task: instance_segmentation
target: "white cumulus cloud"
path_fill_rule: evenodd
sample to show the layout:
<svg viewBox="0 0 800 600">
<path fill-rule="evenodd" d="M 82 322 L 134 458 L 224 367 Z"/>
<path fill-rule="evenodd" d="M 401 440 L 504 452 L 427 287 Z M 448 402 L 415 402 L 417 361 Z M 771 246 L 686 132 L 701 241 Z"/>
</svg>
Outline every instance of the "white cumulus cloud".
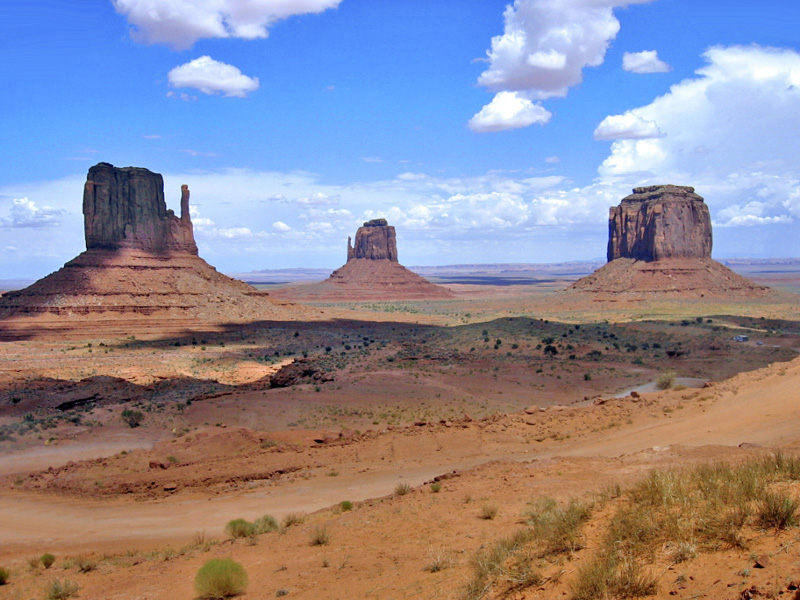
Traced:
<svg viewBox="0 0 800 600">
<path fill-rule="evenodd" d="M 797 204 L 800 197 L 800 154 L 796 151 L 800 128 L 800 53 L 793 50 L 752 46 L 713 47 L 704 53 L 706 64 L 692 77 L 672 86 L 668 92 L 646 105 L 604 120 L 594 135 L 599 139 L 614 139 L 609 155 L 599 168 L 600 180 L 609 184 L 625 182 L 628 186 L 670 183 L 694 186 L 709 204 L 715 226 L 723 228 L 746 226 L 776 227 L 792 223 L 800 214 Z M 649 122 L 662 133 L 662 137 L 634 136 L 633 132 L 646 133 Z M 632 126 L 626 135 L 619 135 L 628 119 Z"/>
<path fill-rule="evenodd" d="M 639 74 L 662 73 L 671 71 L 671 66 L 659 58 L 656 50 L 631 53 L 626 51 L 623 55 L 623 69 L 626 71 Z"/>
<path fill-rule="evenodd" d="M 164 44 L 178 50 L 190 48 L 199 38 L 238 38 L 249 39 L 266 38 L 270 27 L 278 21 L 297 15 L 319 13 L 338 6 L 341 0 L 112 0 L 115 10 L 125 17 L 132 26 L 131 35 L 134 40 L 149 44 Z"/>
<path fill-rule="evenodd" d="M 25 197 L 18 199 L 13 199 L 9 217 L 0 219 L 0 226 L 16 228 L 27 228 L 52 227 L 61 225 L 60 218 L 67 211 L 46 206 L 40 208 L 36 207 L 35 202 Z"/>
<path fill-rule="evenodd" d="M 252 78 L 245 75 L 236 67 L 213 59 L 209 56 L 203 56 L 172 69 L 168 75 L 169 84 L 176 88 L 193 88 L 210 95 L 221 93 L 228 97 L 243 97 L 259 88 L 260 84 L 258 78 Z"/>
<path fill-rule="evenodd" d="M 479 133 L 500 131 L 509 129 L 526 127 L 535 123 L 544 124 L 550 121 L 552 114 L 539 104 L 533 102 L 519 93 L 506 91 L 497 93 L 492 101 L 471 118 L 468 124 L 471 130 Z"/>
<path fill-rule="evenodd" d="M 566 96 L 569 88 L 581 82 L 583 67 L 602 65 L 608 45 L 617 35 L 620 25 L 612 9 L 650 2 L 654 0 L 515 0 L 504 12 L 504 34 L 492 38 L 491 47 L 487 54 L 491 66 L 479 76 L 478 83 L 495 91 L 524 91 L 529 98 L 536 100 Z"/>
<path fill-rule="evenodd" d="M 594 131 L 594 138 L 598 140 L 633 139 L 644 139 L 661 137 L 663 135 L 655 122 L 642 119 L 633 113 L 629 112 L 622 115 L 612 115 L 605 118 Z"/>
</svg>

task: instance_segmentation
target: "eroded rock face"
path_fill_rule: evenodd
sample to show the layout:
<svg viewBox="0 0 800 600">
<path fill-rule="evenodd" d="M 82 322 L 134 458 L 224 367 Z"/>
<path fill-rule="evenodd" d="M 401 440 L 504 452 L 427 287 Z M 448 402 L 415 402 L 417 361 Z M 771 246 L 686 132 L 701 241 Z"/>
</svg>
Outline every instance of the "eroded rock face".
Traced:
<svg viewBox="0 0 800 600">
<path fill-rule="evenodd" d="M 711 257 L 712 237 L 709 210 L 702 197 L 696 194 L 693 187 L 669 185 L 634 188 L 633 193 L 622 200 L 620 205 L 610 209 L 609 222 L 609 238 L 607 256 L 609 262 L 619 258 L 628 258 L 650 262 L 668 258 L 689 258 L 706 259 Z"/>
<path fill-rule="evenodd" d="M 187 186 L 182 186 L 181 209 L 181 218 L 176 217 L 173 211 L 166 208 L 162 176 L 143 168 L 132 167 L 118 168 L 108 163 L 100 163 L 90 168 L 84 190 L 83 205 L 85 236 L 87 250 L 131 248 L 156 253 L 172 251 L 184 251 L 197 254 L 189 212 L 189 191 Z"/>
<path fill-rule="evenodd" d="M 398 262 L 395 227 L 388 225 L 386 219 L 376 219 L 364 223 L 356 232 L 355 245 L 351 245 L 351 238 L 348 238 L 348 245 L 347 260 L 360 259 L 378 260 L 387 259 L 393 262 Z"/>
</svg>

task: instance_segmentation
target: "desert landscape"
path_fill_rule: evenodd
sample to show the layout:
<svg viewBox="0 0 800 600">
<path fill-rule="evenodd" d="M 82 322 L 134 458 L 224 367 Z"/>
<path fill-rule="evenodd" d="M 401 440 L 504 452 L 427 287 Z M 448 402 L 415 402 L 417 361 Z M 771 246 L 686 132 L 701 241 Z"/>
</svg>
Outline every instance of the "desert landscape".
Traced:
<svg viewBox="0 0 800 600">
<path fill-rule="evenodd" d="M 795 597 L 800 583 L 798 385 L 800 379 L 799 270 L 750 263 L 750 280 L 711 260 L 711 224 L 704 201 L 688 187 L 642 187 L 611 210 L 608 265 L 579 278 L 586 265 L 449 267 L 429 271 L 437 285 L 399 265 L 395 230 L 383 220 L 367 222 L 348 243 L 347 265 L 322 282 L 251 286 L 218 273 L 197 255 L 184 185 L 180 218 L 166 212 L 160 177 L 150 171 L 101 164 L 90 169 L 83 197 L 87 251 L 51 276 L 1 298 L 0 427 L 3 597 L 170 598 L 220 597 L 375 598 L 720 598 Z M 235 562 L 250 581 L 209 592 L 195 579 L 211 559 Z M 783 289 L 764 286 L 779 270 Z"/>
<path fill-rule="evenodd" d="M 800 3 L 783 0 L 401 0 L 19 0 L 2 3 L 0 142 L 0 600 L 674 600 L 800 600 L 800 152 Z"/>
</svg>

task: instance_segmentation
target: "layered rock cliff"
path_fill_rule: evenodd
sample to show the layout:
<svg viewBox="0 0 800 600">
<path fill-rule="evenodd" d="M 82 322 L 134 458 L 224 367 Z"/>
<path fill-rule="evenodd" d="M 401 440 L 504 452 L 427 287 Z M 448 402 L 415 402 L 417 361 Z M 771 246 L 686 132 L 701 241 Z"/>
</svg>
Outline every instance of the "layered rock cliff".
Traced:
<svg viewBox="0 0 800 600">
<path fill-rule="evenodd" d="M 619 258 L 628 258 L 649 262 L 670 258 L 692 258 L 701 259 L 710 258 L 712 246 L 711 222 L 708 208 L 701 196 L 697 195 L 692 187 L 668 185 L 635 188 L 632 194 L 623 199 L 619 205 L 611 208 L 609 218 L 609 236 L 607 256 L 609 262 Z"/>
<path fill-rule="evenodd" d="M 157 253 L 172 251 L 183 251 L 197 254 L 189 211 L 189 191 L 187 186 L 182 186 L 181 209 L 180 218 L 175 216 L 173 211 L 167 209 L 164 197 L 163 176 L 143 168 L 132 167 L 118 168 L 108 163 L 100 163 L 90 168 L 84 188 L 83 205 L 85 238 L 87 250 L 131 248 Z"/>
<path fill-rule="evenodd" d="M 87 250 L 65 264 L 62 268 L 22 290 L 8 293 L 0 297 L 0 337 L 27 336 L 32 331 L 50 331 L 84 327 L 79 319 L 89 319 L 94 335 L 101 329 L 117 331 L 128 326 L 133 318 L 145 317 L 147 322 L 138 326 L 140 331 L 151 327 L 160 330 L 173 326 L 183 330 L 216 322 L 238 322 L 260 319 L 291 319 L 298 315 L 311 316 L 312 311 L 285 303 L 274 303 L 268 295 L 243 282 L 223 275 L 198 256 L 189 210 L 189 189 L 182 185 L 180 218 L 165 206 L 162 176 L 140 167 L 117 168 L 107 163 L 100 163 L 89 170 L 83 196 L 84 226 Z M 22 316 L 25 322 L 11 322 Z M 30 324 L 30 317 L 35 317 L 36 324 Z"/>
<path fill-rule="evenodd" d="M 359 259 L 378 260 L 387 259 L 393 262 L 398 262 L 396 242 L 396 234 L 394 226 L 389 226 L 386 219 L 375 219 L 366 222 L 356 231 L 355 246 L 351 245 L 351 238 L 348 238 L 347 260 Z"/>
<path fill-rule="evenodd" d="M 333 272 L 327 280 L 318 283 L 284 288 L 273 292 L 275 296 L 299 301 L 324 299 L 333 300 L 378 300 L 451 298 L 453 294 L 448 288 L 434 284 L 398 263 L 398 258 L 395 228 L 387 223 L 386 219 L 375 219 L 364 223 L 357 231 L 354 245 L 348 237 L 347 261 L 343 266 Z"/>
<path fill-rule="evenodd" d="M 594 301 L 604 300 L 608 301 L 654 299 L 669 297 L 684 298 L 723 297 L 759 297 L 771 293 L 768 289 L 757 285 L 738 275 L 723 265 L 711 259 L 712 234 L 709 210 L 702 197 L 696 194 L 693 187 L 669 185 L 638 187 L 618 205 L 610 209 L 607 255 L 608 263 L 590 275 L 579 280 L 570 286 L 565 292 L 589 293 Z"/>
</svg>

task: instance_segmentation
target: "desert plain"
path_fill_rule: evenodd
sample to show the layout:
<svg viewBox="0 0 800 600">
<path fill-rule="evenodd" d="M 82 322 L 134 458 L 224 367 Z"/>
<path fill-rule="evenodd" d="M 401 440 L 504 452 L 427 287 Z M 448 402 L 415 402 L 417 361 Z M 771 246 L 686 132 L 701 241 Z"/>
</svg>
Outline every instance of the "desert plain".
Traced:
<svg viewBox="0 0 800 600">
<path fill-rule="evenodd" d="M 0 508 L 0 564 L 11 573 L 0 598 L 41 598 L 55 579 L 77 583 L 79 598 L 118 599 L 195 598 L 194 576 L 209 558 L 231 558 L 243 566 L 250 580 L 242 598 L 586 598 L 593 597 L 718 598 L 795 597 L 800 577 L 800 530 L 761 519 L 763 498 L 800 499 L 799 430 L 800 337 L 797 264 L 738 264 L 755 283 L 775 286 L 768 297 L 733 299 L 687 297 L 597 301 L 562 291 L 583 273 L 579 267 L 464 268 L 425 275 L 449 289 L 452 297 L 428 300 L 309 300 L 284 320 L 207 324 L 156 314 L 109 319 L 76 315 L 8 318 L 2 325 L 0 384 Z M 748 478 L 737 467 L 760 477 L 741 507 L 719 491 Z M 262 285 L 290 308 L 295 285 Z M 613 578 L 597 566 L 616 543 Z M 626 539 L 609 540 L 638 517 L 646 516 Z M 718 494 L 704 495 L 684 482 L 693 477 Z M 261 527 L 239 532 L 227 525 L 238 518 Z M 56 558 L 47 569 L 38 558 L 47 552 Z"/>
</svg>

